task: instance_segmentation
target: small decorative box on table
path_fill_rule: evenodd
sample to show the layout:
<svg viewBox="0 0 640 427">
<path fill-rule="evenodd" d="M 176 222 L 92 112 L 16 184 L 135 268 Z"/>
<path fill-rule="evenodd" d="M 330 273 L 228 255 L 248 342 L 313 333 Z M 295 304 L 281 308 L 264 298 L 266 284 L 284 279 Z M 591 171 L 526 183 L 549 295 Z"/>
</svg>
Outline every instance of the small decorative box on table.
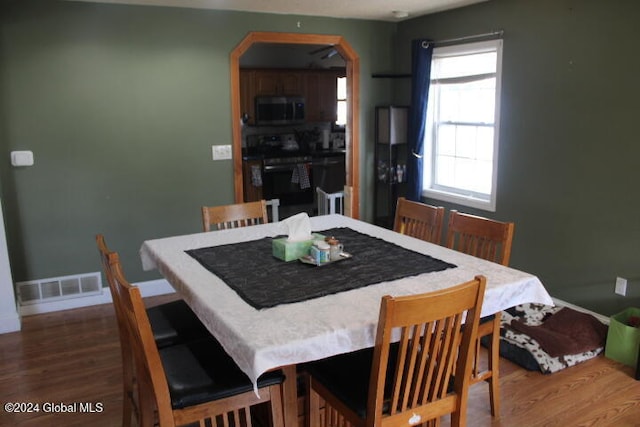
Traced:
<svg viewBox="0 0 640 427">
<path fill-rule="evenodd" d="M 302 257 L 309 254 L 309 250 L 313 244 L 314 240 L 326 238 L 325 236 L 320 234 L 314 233 L 311 239 L 303 241 L 291 242 L 287 240 L 287 237 L 276 238 L 272 240 L 272 252 L 273 256 L 284 261 L 288 261 L 297 260 Z"/>
</svg>

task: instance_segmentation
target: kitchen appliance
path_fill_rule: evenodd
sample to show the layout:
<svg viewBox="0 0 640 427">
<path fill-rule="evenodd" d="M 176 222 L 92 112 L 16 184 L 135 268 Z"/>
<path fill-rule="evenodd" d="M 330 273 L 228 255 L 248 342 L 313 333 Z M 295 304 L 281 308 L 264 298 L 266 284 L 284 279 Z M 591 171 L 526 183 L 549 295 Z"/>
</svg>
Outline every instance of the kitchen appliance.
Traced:
<svg viewBox="0 0 640 427">
<path fill-rule="evenodd" d="M 263 195 L 265 199 L 280 199 L 280 206 L 312 204 L 314 199 L 312 170 L 311 159 L 312 160 L 310 156 L 263 158 Z"/>
<path fill-rule="evenodd" d="M 342 191 L 346 182 L 346 174 L 345 153 L 335 152 L 333 153 L 327 153 L 323 155 L 315 155 L 312 159 L 312 167 L 315 186 L 319 187 L 324 191 L 328 193 L 333 193 Z"/>
<path fill-rule="evenodd" d="M 279 206 L 283 208 L 306 205 L 312 208 L 314 199 L 314 192 L 312 158 L 307 150 L 302 149 L 294 133 L 282 134 L 251 135 L 247 137 L 247 142 L 243 152 L 244 159 L 261 159 L 261 167 L 262 197 L 267 200 L 274 199 L 279 199 Z"/>
<path fill-rule="evenodd" d="M 316 209 L 316 186 L 331 192 L 342 191 L 345 184 L 346 171 L 345 156 L 345 150 L 318 151 L 311 149 L 310 142 L 304 142 L 312 137 L 317 138 L 320 132 L 315 131 L 290 133 L 276 134 L 255 134 L 247 136 L 243 154 L 244 160 L 260 161 L 261 197 L 267 200 L 279 199 L 279 205 L 282 210 L 282 217 L 286 217 L 287 212 L 295 213 L 303 211 L 312 212 Z M 250 181 L 245 180 L 245 185 L 252 185 Z"/>
<path fill-rule="evenodd" d="M 297 96 L 257 96 L 255 100 L 256 124 L 260 126 L 265 125 L 288 125 L 305 123 L 305 101 L 303 97 Z"/>
</svg>

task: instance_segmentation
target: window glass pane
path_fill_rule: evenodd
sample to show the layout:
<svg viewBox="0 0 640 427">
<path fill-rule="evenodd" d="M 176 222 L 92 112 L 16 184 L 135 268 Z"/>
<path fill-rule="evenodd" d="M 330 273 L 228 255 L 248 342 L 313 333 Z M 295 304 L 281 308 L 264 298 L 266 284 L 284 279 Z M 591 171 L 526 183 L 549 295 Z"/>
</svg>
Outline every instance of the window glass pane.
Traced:
<svg viewBox="0 0 640 427">
<path fill-rule="evenodd" d="M 346 125 L 347 117 L 347 102 L 345 101 L 337 101 L 337 117 L 336 124 L 339 125 Z"/>
<path fill-rule="evenodd" d="M 456 139 L 456 126 L 444 124 L 438 127 L 437 146 L 437 154 L 442 155 L 454 156 L 455 154 L 456 147 L 455 143 Z"/>
<path fill-rule="evenodd" d="M 346 100 L 347 96 L 347 78 L 345 77 L 339 77 L 341 78 L 337 78 L 337 99 L 342 100 Z"/>
<path fill-rule="evenodd" d="M 347 96 L 347 77 L 340 77 L 336 79 L 337 83 L 337 104 L 336 108 L 337 116 L 336 125 L 342 126 L 346 125 L 347 117 L 347 104 L 346 100 Z"/>
<path fill-rule="evenodd" d="M 442 156 L 438 155 L 436 160 L 435 175 L 435 184 L 445 186 L 455 187 L 455 158 L 450 156 Z"/>
<path fill-rule="evenodd" d="M 492 162 L 480 161 L 475 162 L 475 177 L 478 178 L 474 181 L 474 185 L 470 188 L 476 192 L 488 195 L 491 194 L 492 180 Z"/>
<path fill-rule="evenodd" d="M 459 56 L 441 57 L 437 57 L 434 62 L 435 67 L 432 72 L 431 79 L 458 77 L 479 74 L 493 73 L 496 72 L 496 65 L 497 53 L 494 51 Z"/>
<path fill-rule="evenodd" d="M 455 165 L 455 177 L 454 186 L 458 188 L 466 190 L 473 191 L 474 186 L 474 181 L 477 177 L 476 176 L 475 163 L 472 159 L 458 158 L 457 157 Z"/>
<path fill-rule="evenodd" d="M 490 162 L 493 160 L 493 135 L 494 131 L 492 127 L 478 127 L 476 136 L 477 140 L 477 159 Z"/>
<path fill-rule="evenodd" d="M 495 99 L 495 87 L 496 79 L 492 78 L 468 83 L 456 84 L 447 84 L 439 85 L 440 97 L 439 120 L 444 121 L 473 122 L 472 123 L 494 123 Z"/>
<path fill-rule="evenodd" d="M 475 148 L 476 144 L 476 137 L 475 127 L 469 126 L 458 126 L 456 133 L 456 157 L 463 158 L 474 159 L 476 150 Z"/>
</svg>

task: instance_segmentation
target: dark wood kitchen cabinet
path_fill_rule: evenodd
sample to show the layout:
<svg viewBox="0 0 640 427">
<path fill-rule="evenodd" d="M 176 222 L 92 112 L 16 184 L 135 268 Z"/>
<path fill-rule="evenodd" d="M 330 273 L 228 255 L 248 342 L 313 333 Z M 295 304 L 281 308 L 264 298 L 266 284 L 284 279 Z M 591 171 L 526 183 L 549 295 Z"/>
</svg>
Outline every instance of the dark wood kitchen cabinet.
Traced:
<svg viewBox="0 0 640 427">
<path fill-rule="evenodd" d="M 291 95 L 298 96 L 303 93 L 303 77 L 297 71 L 269 70 L 256 70 L 254 79 L 255 83 L 255 95 Z"/>
<path fill-rule="evenodd" d="M 304 76 L 299 73 L 298 70 L 281 70 L 259 69 L 240 69 L 240 99 L 241 115 L 248 115 L 247 125 L 255 125 L 255 96 L 261 96 L 284 95 L 292 95 L 299 96 L 304 94 Z"/>
<path fill-rule="evenodd" d="M 345 74 L 338 71 L 330 70 L 324 71 L 307 72 L 305 76 L 305 81 L 306 117 L 307 121 L 316 122 L 335 122 L 337 118 L 337 78 Z"/>
<path fill-rule="evenodd" d="M 304 96 L 305 100 L 306 114 L 306 122 L 334 122 L 337 117 L 336 107 L 337 103 L 337 78 L 347 75 L 345 70 L 335 70 L 277 69 L 240 69 L 240 92 L 241 114 L 248 114 L 248 125 L 255 125 L 255 96 L 286 95 Z"/>
<path fill-rule="evenodd" d="M 255 106 L 254 99 L 255 95 L 254 82 L 255 72 L 252 70 L 240 69 L 239 77 L 240 81 L 240 107 L 241 115 L 248 115 L 248 120 L 247 124 L 255 124 Z"/>
</svg>

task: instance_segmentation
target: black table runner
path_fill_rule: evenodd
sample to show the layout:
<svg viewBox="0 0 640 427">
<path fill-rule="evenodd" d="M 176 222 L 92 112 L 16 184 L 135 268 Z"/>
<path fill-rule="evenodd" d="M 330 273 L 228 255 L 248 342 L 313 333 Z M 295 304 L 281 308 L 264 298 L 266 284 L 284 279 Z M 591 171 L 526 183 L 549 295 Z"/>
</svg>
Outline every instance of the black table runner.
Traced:
<svg viewBox="0 0 640 427">
<path fill-rule="evenodd" d="M 257 309 L 272 307 L 281 304 L 297 302 L 358 288 L 373 284 L 456 267 L 455 265 L 404 248 L 392 243 L 346 228 L 334 228 L 315 232 L 327 236 L 334 236 L 344 244 L 345 252 L 351 253 L 354 257 L 318 267 L 295 261 L 285 262 L 272 256 L 272 237 L 257 240 L 185 251 L 238 293 L 247 303 Z"/>
</svg>

